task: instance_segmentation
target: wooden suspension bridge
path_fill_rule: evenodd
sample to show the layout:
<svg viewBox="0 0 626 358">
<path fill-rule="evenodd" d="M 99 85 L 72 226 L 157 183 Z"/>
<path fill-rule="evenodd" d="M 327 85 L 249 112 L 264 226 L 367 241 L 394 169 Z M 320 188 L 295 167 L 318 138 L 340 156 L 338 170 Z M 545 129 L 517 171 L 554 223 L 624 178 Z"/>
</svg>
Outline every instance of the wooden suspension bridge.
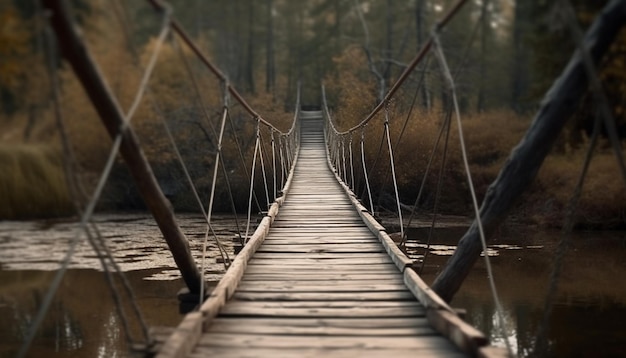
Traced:
<svg viewBox="0 0 626 358">
<path fill-rule="evenodd" d="M 412 261 L 402 253 L 387 234 L 337 177 L 329 165 L 323 131 L 322 112 L 300 112 L 301 139 L 299 155 L 283 195 L 270 212 L 208 299 L 197 312 L 189 313 L 177 328 L 155 329 L 157 357 L 288 357 L 353 357 L 466 356 L 504 356 L 504 351 L 490 346 L 483 334 L 463 321 L 452 308 L 431 291 L 411 268 Z"/>
<path fill-rule="evenodd" d="M 283 357 L 290 356 L 307 357 L 323 355 L 331 357 L 426 356 L 506 356 L 507 351 L 489 345 L 485 335 L 463 321 L 458 312 L 447 304 L 482 249 L 478 240 L 478 223 L 474 223 L 464 237 L 464 250 L 458 250 L 434 285 L 442 298 L 425 284 L 412 268 L 413 262 L 400 251 L 385 230 L 359 201 L 333 168 L 325 135 L 328 130 L 321 112 L 299 112 L 295 127 L 301 132 L 284 134 L 285 143 L 289 140 L 291 169 L 281 196 L 276 199 L 254 233 L 221 280 L 196 311 L 187 314 L 177 328 L 153 328 L 152 337 L 157 342 L 150 347 L 150 354 L 159 357 Z M 43 0 L 59 42 L 63 55 L 75 71 L 136 181 L 140 183 L 139 190 L 158 224 L 190 291 L 202 295 L 202 277 L 195 264 L 186 241 L 139 145 L 125 115 L 104 81 L 60 0 Z M 513 198 L 529 183 L 573 107 L 569 104 L 579 98 L 587 82 L 582 55 L 576 54 L 551 92 L 521 145 L 485 199 L 480 215 L 487 231 L 494 229 L 510 207 Z M 165 23 L 178 34 L 222 83 L 225 89 L 257 122 L 275 130 L 271 124 L 260 117 L 228 82 L 226 76 L 210 63 L 174 20 L 168 19 Z M 348 135 L 361 128 L 388 104 L 394 94 L 436 41 L 432 37 L 369 116 L 359 125 L 340 135 Z M 611 42 L 598 40 L 616 35 L 618 26 L 599 24 L 585 40 L 593 48 L 591 60 L 597 61 Z M 461 0 L 437 25 L 440 29 L 466 1 Z M 222 133 L 229 108 L 225 98 L 222 119 Z M 562 88 L 576 88 L 576 98 Z M 158 10 L 163 11 L 157 0 L 149 0 Z M 490 195 L 497 192 L 508 193 L 502 197 Z M 624 7 L 616 0 L 611 7 Z M 603 32 L 610 36 L 594 36 Z"/>
</svg>

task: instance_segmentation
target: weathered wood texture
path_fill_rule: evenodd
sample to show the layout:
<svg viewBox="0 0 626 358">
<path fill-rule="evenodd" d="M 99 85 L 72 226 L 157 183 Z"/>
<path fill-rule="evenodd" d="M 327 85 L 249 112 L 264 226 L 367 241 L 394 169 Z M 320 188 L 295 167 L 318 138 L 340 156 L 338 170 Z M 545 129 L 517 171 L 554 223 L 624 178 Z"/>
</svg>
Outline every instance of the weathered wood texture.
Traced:
<svg viewBox="0 0 626 358">
<path fill-rule="evenodd" d="M 204 316 L 204 331 L 200 337 L 184 331 L 177 336 L 189 335 L 198 340 L 190 352 L 184 344 L 178 344 L 191 357 L 318 357 L 441 356 L 452 357 L 478 354 L 478 350 L 486 343 L 484 336 L 465 323 L 412 272 L 406 268 L 411 261 L 400 252 L 396 252 L 383 227 L 374 221 L 354 197 L 346 194 L 346 189 L 329 170 L 322 132 L 322 118 L 302 119 L 301 147 L 290 188 L 264 240 L 244 249 L 233 266 L 201 309 Z"/>
</svg>

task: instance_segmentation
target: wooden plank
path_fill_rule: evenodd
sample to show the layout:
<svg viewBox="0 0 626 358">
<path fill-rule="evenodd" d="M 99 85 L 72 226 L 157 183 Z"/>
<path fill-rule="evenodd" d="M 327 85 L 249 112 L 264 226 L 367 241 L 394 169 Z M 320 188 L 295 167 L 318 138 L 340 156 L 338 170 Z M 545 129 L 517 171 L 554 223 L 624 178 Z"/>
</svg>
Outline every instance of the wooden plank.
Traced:
<svg viewBox="0 0 626 358">
<path fill-rule="evenodd" d="M 264 309 L 293 308 L 352 308 L 356 306 L 362 307 L 373 308 L 389 307 L 393 308 L 406 309 L 411 308 L 420 309 L 421 314 L 425 314 L 425 309 L 418 301 L 378 301 L 366 302 L 350 300 L 322 302 L 318 301 L 296 301 L 276 302 L 272 301 L 264 302 L 245 302 L 233 300 L 229 304 L 228 308 L 222 313 L 226 312 L 230 309 L 252 307 L 258 310 Z"/>
<path fill-rule="evenodd" d="M 231 316 L 226 318 L 216 318 L 214 322 L 218 320 L 235 322 L 239 320 L 248 320 L 258 322 L 265 322 L 269 325 L 280 325 L 288 321 L 291 327 L 305 327 L 318 326 L 339 328 L 356 329 L 374 328 L 381 329 L 407 328 L 429 326 L 427 320 L 423 318 L 409 317 L 377 318 L 323 318 L 325 317 L 310 318 L 298 317 L 297 319 L 291 318 L 275 318 L 257 317 L 253 318 L 239 317 L 235 317 Z M 169 327 L 170 333 L 174 330 Z M 209 330 L 215 330 L 212 326 Z"/>
<path fill-rule="evenodd" d="M 368 291 L 372 292 L 391 291 L 407 291 L 405 284 L 383 284 L 375 282 L 370 282 L 369 284 L 359 283 L 351 283 L 347 281 L 328 281 L 321 283 L 314 283 L 296 282 L 292 283 L 268 281 L 264 282 L 258 281 L 242 281 L 238 288 L 238 292 L 322 292 L 326 293 L 353 292 Z"/>
<path fill-rule="evenodd" d="M 324 293 L 314 292 L 292 292 L 288 293 L 282 292 L 235 292 L 233 298 L 239 300 L 248 300 L 252 301 L 263 300 L 286 301 L 311 301 L 315 300 L 322 301 L 342 301 L 349 300 L 362 301 L 409 300 L 415 300 L 414 296 L 408 291 L 378 291 L 374 292 L 328 292 Z"/>
<path fill-rule="evenodd" d="M 187 314 L 183 320 L 166 340 L 157 355 L 157 358 L 172 357 L 180 358 L 185 357 L 190 353 L 199 341 L 202 335 L 202 331 L 203 317 L 201 312 L 193 312 L 188 314 Z"/>
<path fill-rule="evenodd" d="M 384 279 L 368 279 L 362 278 L 360 279 L 352 277 L 346 278 L 340 278 L 329 275 L 325 275 L 321 278 L 314 276 L 310 276 L 301 278 L 300 275 L 293 275 L 289 276 L 283 275 L 279 278 L 269 279 L 253 279 L 251 280 L 246 277 L 241 282 L 250 281 L 254 283 L 259 283 L 263 282 L 269 284 L 275 283 L 276 284 L 281 283 L 287 285 L 306 285 L 310 286 L 321 285 L 334 284 L 347 285 L 351 283 L 358 285 L 392 284 L 405 286 L 401 277 L 395 276 L 397 277 L 388 276 Z M 370 276 L 361 276 L 365 278 Z"/>
<path fill-rule="evenodd" d="M 479 348 L 488 344 L 487 338 L 479 331 L 464 321 L 455 314 L 446 310 L 438 309 L 427 309 L 427 317 L 429 322 L 433 328 L 453 342 L 460 350 L 469 354 L 474 355 L 478 352 Z"/>
<path fill-rule="evenodd" d="M 318 348 L 323 347 L 327 349 L 345 349 L 349 348 L 372 349 L 382 349 L 392 347 L 396 348 L 419 349 L 437 349 L 451 351 L 449 342 L 442 337 L 434 336 L 412 337 L 386 337 L 382 338 L 374 337 L 350 337 L 292 336 L 266 335 L 240 334 L 234 335 L 226 334 L 214 333 L 210 335 L 203 335 L 198 345 L 200 347 L 204 346 L 219 347 L 233 347 L 244 346 L 248 348 Z"/>
<path fill-rule="evenodd" d="M 432 309 L 442 309 L 451 312 L 455 311 L 433 291 L 419 276 L 413 269 L 408 269 L 404 271 L 404 280 L 406 285 L 420 302 L 421 302 L 424 307 Z"/>
<path fill-rule="evenodd" d="M 358 272 L 363 273 L 397 273 L 398 271 L 396 266 L 392 264 L 382 264 L 354 265 L 350 264 L 346 265 L 336 264 L 332 265 L 324 264 L 315 265 L 314 269 L 309 265 L 294 264 L 286 265 L 272 265 L 270 262 L 264 261 L 262 262 L 266 264 L 258 264 L 254 263 L 247 266 L 246 272 L 257 273 L 268 273 L 275 272 L 282 273 L 286 272 L 293 273 L 321 272 L 342 274 Z"/>
<path fill-rule="evenodd" d="M 380 245 L 359 244 L 355 245 L 342 244 L 332 245 L 309 245 L 305 246 L 292 244 L 286 244 L 284 245 L 265 245 L 258 250 L 257 254 L 263 253 L 267 255 L 256 256 L 259 258 L 264 257 L 285 257 L 289 255 L 293 258 L 305 257 L 312 258 L 322 258 L 326 257 L 331 258 L 344 257 L 377 257 L 374 255 L 386 254 Z M 351 254 L 355 256 L 350 256 Z"/>
<path fill-rule="evenodd" d="M 290 266 L 289 265 L 297 266 L 310 265 L 315 266 L 319 264 L 326 265 L 351 265 L 360 266 L 376 264 L 387 264 L 392 263 L 391 259 L 387 257 L 378 257 L 374 256 L 370 258 L 361 257 L 357 258 L 308 258 L 284 259 L 264 253 L 258 253 L 250 262 L 250 264 L 263 265 L 276 265 L 278 260 L 280 260 L 280 265 Z"/>
<path fill-rule="evenodd" d="M 256 358 L 260 357 L 287 358 L 297 357 L 302 358 L 317 358 L 321 357 L 328 358 L 376 358 L 385 357 L 402 358 L 406 357 L 414 358 L 418 356 L 428 357 L 443 356 L 451 358 L 464 357 L 463 353 L 444 348 L 410 348 L 406 349 L 390 348 L 379 349 L 365 348 L 343 348 L 339 349 L 317 348 L 293 348 L 289 349 L 279 348 L 237 347 L 206 347 L 202 346 L 197 348 L 190 356 L 190 358 L 204 358 L 209 357 L 232 358 Z"/>
<path fill-rule="evenodd" d="M 249 334 L 282 335 L 339 336 L 374 336 L 378 337 L 393 336 L 416 336 L 435 335 L 436 333 L 429 325 L 425 318 L 412 320 L 410 325 L 403 327 L 380 327 L 378 319 L 360 319 L 358 324 L 351 323 L 348 327 L 333 325 L 323 319 L 299 318 L 230 318 L 218 318 L 214 320 L 212 325 L 207 333 L 217 332 L 224 333 Z"/>
<path fill-rule="evenodd" d="M 420 305 L 413 301 L 375 301 L 369 302 L 347 301 L 332 301 L 328 302 L 322 301 L 254 302 L 240 301 L 234 301 L 220 311 L 220 317 L 242 316 L 249 317 L 269 317 L 332 318 L 402 318 L 419 317 L 426 318 L 426 310 Z"/>
<path fill-rule="evenodd" d="M 300 272 L 296 273 L 278 273 L 270 274 L 266 273 L 262 274 L 246 272 L 242 280 L 245 281 L 288 281 L 292 280 L 305 281 L 347 280 L 355 282 L 360 281 L 396 282 L 398 282 L 402 279 L 399 279 L 397 273 L 392 274 L 364 273 L 343 274 L 325 273 L 304 273 Z"/>
</svg>

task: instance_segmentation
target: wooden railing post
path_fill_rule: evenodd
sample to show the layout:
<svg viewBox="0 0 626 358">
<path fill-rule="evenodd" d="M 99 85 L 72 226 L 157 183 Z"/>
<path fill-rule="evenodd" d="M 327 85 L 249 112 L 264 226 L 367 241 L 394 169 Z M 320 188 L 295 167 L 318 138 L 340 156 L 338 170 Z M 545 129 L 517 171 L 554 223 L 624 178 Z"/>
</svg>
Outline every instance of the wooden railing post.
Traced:
<svg viewBox="0 0 626 358">
<path fill-rule="evenodd" d="M 128 126 L 124 132 L 120 152 L 129 169 L 143 200 L 154 217 L 167 243 L 177 265 L 187 286 L 192 293 L 200 293 L 201 276 L 190 252 L 188 241 L 177 224 L 170 204 L 162 192 L 147 160 L 132 129 Z M 111 137 L 115 138 L 123 127 L 124 115 L 119 105 L 102 76 L 96 64 L 91 57 L 69 14 L 64 0 L 42 0 L 44 6 L 51 14 L 50 22 L 56 34 L 63 57 L 69 62 L 81 83 Z"/>
</svg>

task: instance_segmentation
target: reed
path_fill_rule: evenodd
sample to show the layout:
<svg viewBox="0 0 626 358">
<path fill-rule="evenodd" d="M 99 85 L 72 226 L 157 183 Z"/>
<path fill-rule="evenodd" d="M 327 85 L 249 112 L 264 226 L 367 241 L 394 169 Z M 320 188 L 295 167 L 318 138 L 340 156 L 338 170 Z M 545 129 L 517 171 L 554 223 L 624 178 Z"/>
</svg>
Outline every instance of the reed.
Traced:
<svg viewBox="0 0 626 358">
<path fill-rule="evenodd" d="M 61 157 L 58 150 L 49 145 L 37 145 L 17 144 L 11 145 L 1 144 L 0 150 L 0 198 L 2 198 L 0 206 L 0 219 L 16 220 L 23 219 L 56 217 L 72 214 L 72 205 L 65 179 Z"/>
</svg>

